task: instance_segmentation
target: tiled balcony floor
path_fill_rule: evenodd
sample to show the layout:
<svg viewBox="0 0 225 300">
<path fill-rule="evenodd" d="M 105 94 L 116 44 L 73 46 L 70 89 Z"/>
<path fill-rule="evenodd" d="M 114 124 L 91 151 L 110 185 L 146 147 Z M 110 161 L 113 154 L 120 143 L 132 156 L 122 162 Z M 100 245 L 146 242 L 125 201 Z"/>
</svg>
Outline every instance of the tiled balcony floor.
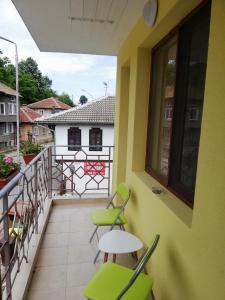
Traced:
<svg viewBox="0 0 225 300">
<path fill-rule="evenodd" d="M 27 299 L 30 300 L 54 300 L 67 300 L 71 299 L 76 300 L 85 299 L 82 295 L 83 288 L 102 263 L 102 255 L 94 266 L 93 259 L 97 249 L 97 244 L 95 240 L 91 246 L 88 241 L 94 228 L 90 221 L 90 211 L 96 207 L 101 207 L 101 204 L 88 204 L 62 205 L 57 205 L 53 207 L 43 241 L 41 247 L 35 270 L 28 294 Z M 117 257 L 117 262 L 129 266 L 135 264 L 130 255 L 122 255 Z M 108 229 L 101 230 L 100 235 Z"/>
</svg>

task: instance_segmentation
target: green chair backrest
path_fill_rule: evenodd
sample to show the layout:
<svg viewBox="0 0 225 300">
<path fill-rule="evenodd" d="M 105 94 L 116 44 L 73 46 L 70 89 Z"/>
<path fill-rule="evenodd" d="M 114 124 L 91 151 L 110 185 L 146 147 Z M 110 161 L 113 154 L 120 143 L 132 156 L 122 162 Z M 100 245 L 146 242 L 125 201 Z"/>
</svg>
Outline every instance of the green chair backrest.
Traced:
<svg viewBox="0 0 225 300">
<path fill-rule="evenodd" d="M 128 186 L 124 183 L 120 183 L 117 188 L 116 193 L 117 194 L 118 194 L 123 202 L 123 203 L 128 201 L 131 192 Z"/>
<path fill-rule="evenodd" d="M 116 299 L 116 300 L 120 300 L 123 296 L 133 284 L 139 275 L 143 270 L 146 264 L 152 255 L 157 246 L 158 243 L 161 235 L 157 234 L 154 239 L 150 242 L 149 246 L 145 251 L 136 264 L 133 269 L 135 270 L 135 271 L 129 282 Z"/>
</svg>

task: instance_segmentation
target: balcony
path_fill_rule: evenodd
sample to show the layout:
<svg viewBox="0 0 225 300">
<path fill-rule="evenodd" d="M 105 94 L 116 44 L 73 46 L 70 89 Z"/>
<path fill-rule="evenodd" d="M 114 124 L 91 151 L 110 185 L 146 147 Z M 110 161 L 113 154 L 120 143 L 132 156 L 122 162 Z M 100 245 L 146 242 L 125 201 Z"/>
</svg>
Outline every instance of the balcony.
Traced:
<svg viewBox="0 0 225 300">
<path fill-rule="evenodd" d="M 93 229 L 88 213 L 94 208 L 105 206 L 106 198 L 111 192 L 111 186 L 113 155 L 113 147 L 104 145 L 101 153 L 94 151 L 89 151 L 88 147 L 82 147 L 78 150 L 65 154 L 64 148 L 68 149 L 68 146 L 48 146 L 28 165 L 0 191 L 1 204 L 1 230 L 0 251 L 1 267 L 0 271 L 1 293 L 0 299 L 82 299 L 82 289 L 102 262 L 104 257 L 99 257 L 96 264 L 92 264 L 97 248 L 97 240 L 89 245 L 89 239 Z M 126 265 L 132 265 L 134 262 L 130 255 L 117 257 L 119 262 Z M 104 232 L 106 228 L 100 234 Z"/>
</svg>

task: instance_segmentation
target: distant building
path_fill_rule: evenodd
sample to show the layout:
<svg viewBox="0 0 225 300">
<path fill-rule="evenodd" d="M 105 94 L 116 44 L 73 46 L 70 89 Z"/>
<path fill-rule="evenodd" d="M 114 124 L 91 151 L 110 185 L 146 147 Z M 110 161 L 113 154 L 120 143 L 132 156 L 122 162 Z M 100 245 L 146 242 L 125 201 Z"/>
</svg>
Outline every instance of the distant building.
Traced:
<svg viewBox="0 0 225 300">
<path fill-rule="evenodd" d="M 46 117 L 59 112 L 70 109 L 72 107 L 62 102 L 55 98 L 51 97 L 51 98 L 44 99 L 33 103 L 28 105 L 28 107 L 36 111 L 42 115 Z"/>
<path fill-rule="evenodd" d="M 109 96 L 89 102 L 86 104 L 45 118 L 43 117 L 38 120 L 38 124 L 46 124 L 55 130 L 56 162 L 58 161 L 64 171 L 65 178 L 67 178 L 66 187 L 67 192 L 70 189 L 71 183 L 79 181 L 75 188 L 77 193 L 81 193 L 86 188 L 92 189 L 97 182 L 101 181 L 101 187 L 103 188 L 107 186 L 107 180 L 103 180 L 103 178 L 111 178 L 112 174 L 112 163 L 108 161 L 113 160 L 114 131 L 115 97 Z M 96 181 L 94 182 L 90 182 L 90 176 L 94 176 Z M 71 160 L 75 162 L 68 167 L 68 162 L 71 162 Z M 73 173 L 73 178 L 71 181 L 71 169 Z M 99 161 L 96 166 L 96 159 L 100 160 Z M 99 176 L 95 177 L 97 175 L 99 169 Z M 63 166 L 60 161 L 64 162 Z M 56 147 L 61 145 L 64 147 Z"/>
<path fill-rule="evenodd" d="M 27 106 L 22 106 L 20 109 L 20 137 L 21 141 L 25 141 L 27 140 L 34 141 L 38 143 L 44 143 L 52 141 L 52 135 L 50 131 L 47 126 L 38 126 L 35 122 L 36 119 L 41 117 L 41 114 L 31 109 Z"/>
<path fill-rule="evenodd" d="M 16 145 L 16 123 L 17 119 L 16 112 L 16 91 L 14 90 L 2 83 L 0 83 L 0 150 L 4 150 L 9 147 L 12 147 Z"/>
</svg>

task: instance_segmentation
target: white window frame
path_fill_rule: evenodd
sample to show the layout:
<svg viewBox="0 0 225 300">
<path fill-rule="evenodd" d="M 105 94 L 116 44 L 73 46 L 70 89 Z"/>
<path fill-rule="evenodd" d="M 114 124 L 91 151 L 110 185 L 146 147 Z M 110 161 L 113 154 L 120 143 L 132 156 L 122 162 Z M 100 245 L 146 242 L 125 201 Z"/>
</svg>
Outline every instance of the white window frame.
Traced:
<svg viewBox="0 0 225 300">
<path fill-rule="evenodd" d="M 14 103 L 8 103 L 8 115 L 16 115 L 16 104 Z M 10 108 L 11 106 L 11 110 Z"/>
<path fill-rule="evenodd" d="M 199 119 L 199 109 L 196 107 L 191 107 L 190 110 L 190 116 L 189 120 L 192 121 L 198 121 Z"/>
<path fill-rule="evenodd" d="M 5 103 L 4 102 L 0 102 L 0 115 L 5 115 L 6 114 L 5 107 Z M 3 105 L 4 109 L 4 113 L 1 112 L 1 105 Z"/>
<path fill-rule="evenodd" d="M 38 136 L 39 134 L 39 128 L 40 127 L 36 126 L 33 128 L 33 132 L 34 136 Z"/>
<path fill-rule="evenodd" d="M 169 106 L 165 108 L 165 113 L 164 111 L 165 116 L 165 120 L 167 121 L 171 121 L 172 119 L 172 110 L 173 110 L 172 106 Z"/>
</svg>

